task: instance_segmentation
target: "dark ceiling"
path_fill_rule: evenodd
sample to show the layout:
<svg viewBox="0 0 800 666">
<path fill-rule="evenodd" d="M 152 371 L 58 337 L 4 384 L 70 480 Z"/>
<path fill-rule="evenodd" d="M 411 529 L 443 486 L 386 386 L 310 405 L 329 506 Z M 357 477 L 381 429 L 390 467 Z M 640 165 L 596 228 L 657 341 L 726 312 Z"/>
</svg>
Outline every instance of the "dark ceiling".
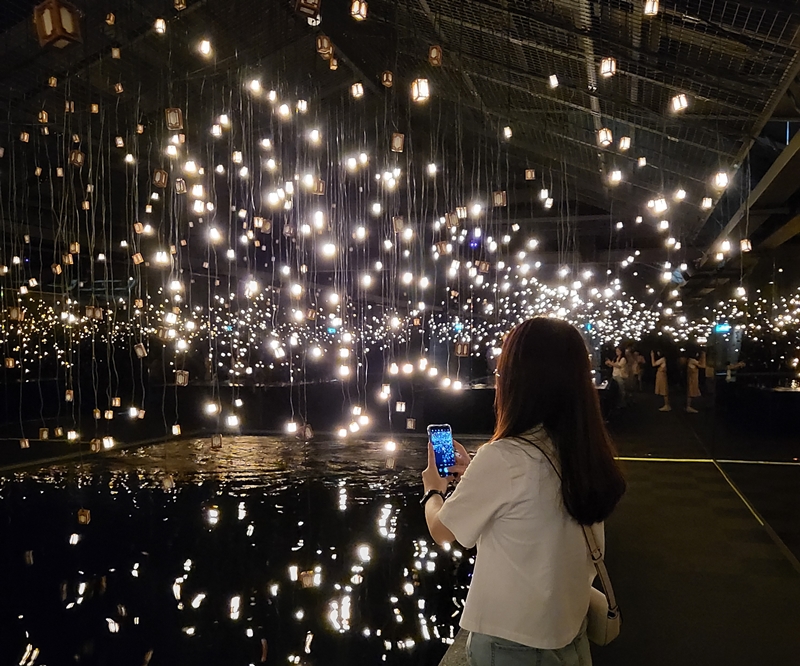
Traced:
<svg viewBox="0 0 800 666">
<path fill-rule="evenodd" d="M 510 204 L 501 221 L 535 222 L 555 261 L 563 259 L 565 251 L 579 250 L 583 261 L 617 260 L 636 248 L 650 253 L 649 262 L 656 263 L 664 246 L 645 205 L 648 200 L 685 189 L 686 200 L 671 203 L 672 234 L 682 241 L 689 259 L 724 226 L 759 174 L 766 171 L 783 148 L 780 141 L 756 139 L 775 124 L 800 120 L 797 97 L 800 2 L 696 0 L 662 0 L 657 16 L 644 16 L 644 0 L 459 0 L 370 0 L 367 21 L 354 22 L 347 1 L 322 0 L 320 26 L 311 26 L 289 0 L 189 0 L 186 10 L 176 11 L 167 0 L 76 1 L 84 13 L 84 42 L 64 49 L 40 48 L 33 35 L 31 16 L 34 3 L 12 0 L 0 7 L 0 111 L 7 146 L 24 127 L 36 127 L 36 113 L 47 107 L 55 133 L 67 131 L 62 100 L 73 100 L 79 110 L 69 121 L 71 130 L 90 127 L 89 103 L 101 102 L 121 119 L 132 115 L 161 123 L 164 106 L 176 105 L 207 119 L 222 108 L 221 91 L 246 79 L 250 70 L 280 90 L 329 102 L 328 121 L 353 124 L 350 84 L 362 80 L 368 94 L 358 113 L 373 114 L 376 131 L 404 131 L 418 162 L 436 159 L 448 168 L 462 194 L 507 188 Z M 712 185 L 715 172 L 731 173 L 731 192 L 714 213 L 700 208 L 703 197 L 721 198 Z M 412 79 L 428 77 L 433 97 L 422 111 L 407 99 Z M 321 31 L 331 37 L 340 66 L 335 72 L 315 52 L 314 39 Z M 214 43 L 213 62 L 200 61 L 194 51 L 202 35 Z M 609 79 L 599 76 L 601 58 L 615 57 L 617 74 Z M 429 46 L 443 47 L 443 66 L 431 67 L 426 60 Z M 540 187 L 549 187 L 556 205 L 544 211 L 537 195 Z M 597 130 L 610 128 L 615 142 L 606 149 L 598 147 Z M 690 106 L 679 114 L 671 112 L 671 99 L 683 92 Z M 151 25 L 158 16 L 170 21 L 166 36 L 155 35 Z M 395 86 L 389 91 L 380 85 L 381 72 L 388 69 L 395 73 Z M 526 167 L 538 171 L 535 189 L 523 179 Z M 609 231 L 617 220 L 625 222 L 624 232 L 609 240 Z M 609 174 L 620 169 L 624 182 L 610 187 Z M 4 186 L 20 191 L 31 184 L 9 182 L 6 171 Z M 620 151 L 618 139 L 631 136 L 631 149 Z M 47 85 L 51 75 L 59 79 L 57 95 Z M 109 58 L 113 46 L 122 48 L 122 59 Z M 510 142 L 501 137 L 506 125 L 514 131 Z M 114 82 L 124 82 L 124 94 L 114 94 Z M 104 21 L 109 12 L 115 13 L 114 26 Z M 352 136 L 370 124 L 353 125 Z M 645 215 L 645 225 L 634 224 L 637 215 Z M 747 164 L 747 179 L 735 173 Z M 555 89 L 548 82 L 554 73 L 559 79 Z M 565 241 L 564 220 L 571 240 Z"/>
</svg>

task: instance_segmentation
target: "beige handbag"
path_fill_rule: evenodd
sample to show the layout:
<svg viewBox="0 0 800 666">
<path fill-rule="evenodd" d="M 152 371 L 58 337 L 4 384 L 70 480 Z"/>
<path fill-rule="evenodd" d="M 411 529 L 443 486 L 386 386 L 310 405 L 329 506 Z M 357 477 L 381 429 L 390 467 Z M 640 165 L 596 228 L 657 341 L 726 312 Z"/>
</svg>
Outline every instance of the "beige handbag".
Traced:
<svg viewBox="0 0 800 666">
<path fill-rule="evenodd" d="M 621 615 L 604 561 L 604 555 L 598 544 L 590 527 L 582 526 L 583 531 L 587 546 L 603 590 L 592 587 L 590 591 L 590 600 L 587 618 L 587 635 L 590 641 L 601 646 L 607 645 L 619 635 L 621 627 Z M 544 449 L 528 439 L 521 437 L 518 438 L 533 445 L 543 454 L 561 479 L 560 471 L 548 454 Z"/>
</svg>

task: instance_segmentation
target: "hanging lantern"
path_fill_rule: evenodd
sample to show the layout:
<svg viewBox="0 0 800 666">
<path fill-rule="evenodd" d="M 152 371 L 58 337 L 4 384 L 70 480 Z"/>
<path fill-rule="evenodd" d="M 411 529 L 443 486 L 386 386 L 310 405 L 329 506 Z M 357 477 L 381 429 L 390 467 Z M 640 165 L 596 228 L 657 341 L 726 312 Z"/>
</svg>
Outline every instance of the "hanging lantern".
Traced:
<svg viewBox="0 0 800 666">
<path fill-rule="evenodd" d="M 54 275 L 60 275 L 62 272 L 62 268 L 60 264 L 56 263 L 55 263 L 51 265 L 51 269 Z"/>
<path fill-rule="evenodd" d="M 69 160 L 70 164 L 76 167 L 82 167 L 85 162 L 85 155 L 82 151 L 78 150 L 72 150 L 70 154 Z"/>
<path fill-rule="evenodd" d="M 673 112 L 679 112 L 685 110 L 688 106 L 688 100 L 686 94 L 680 93 L 672 98 L 671 104 Z"/>
<path fill-rule="evenodd" d="M 178 424 L 174 424 L 172 427 L 172 435 L 177 436 L 181 435 L 181 426 Z"/>
<path fill-rule="evenodd" d="M 109 409 L 104 411 L 104 418 L 107 420 L 113 420 L 114 416 L 114 411 Z"/>
<path fill-rule="evenodd" d="M 316 36 L 316 50 L 321 57 L 326 60 L 330 59 L 333 55 L 333 46 L 331 40 L 327 35 L 321 33 Z"/>
<path fill-rule="evenodd" d="M 144 308 L 143 307 L 143 299 L 135 299 L 134 302 L 134 307 L 138 309 Z"/>
<path fill-rule="evenodd" d="M 338 60 L 334 57 L 330 57 L 329 60 L 329 69 L 334 71 L 338 69 Z"/>
<path fill-rule="evenodd" d="M 616 73 L 617 65 L 616 59 L 612 57 L 606 57 L 601 60 L 600 73 L 604 78 L 608 78 L 612 76 Z"/>
<path fill-rule="evenodd" d="M 297 0 L 296 3 L 295 8 L 297 12 L 311 18 L 316 17 L 319 13 L 321 0 Z"/>
<path fill-rule="evenodd" d="M 160 188 L 166 188 L 168 181 L 168 175 L 166 171 L 162 169 L 158 169 L 154 171 L 153 180 L 153 186 Z"/>
<path fill-rule="evenodd" d="M 185 9 L 186 7 L 186 0 L 174 0 L 174 7 L 177 11 L 181 11 Z"/>
<path fill-rule="evenodd" d="M 631 145 L 631 137 L 627 136 L 620 137 L 619 146 L 620 151 L 626 151 L 630 149 Z"/>
<path fill-rule="evenodd" d="M 391 140 L 391 152 L 404 152 L 404 134 L 400 133 L 393 133 Z"/>
<path fill-rule="evenodd" d="M 431 66 L 438 67 L 442 65 L 443 57 L 443 51 L 441 46 L 437 45 L 433 45 L 429 47 L 428 56 L 428 61 Z"/>
<path fill-rule="evenodd" d="M 536 177 L 534 169 L 526 169 L 525 172 L 525 179 L 526 181 L 530 181 L 535 180 Z"/>
<path fill-rule="evenodd" d="M 477 263 L 477 267 L 479 272 L 484 274 L 489 272 L 490 266 L 489 262 L 485 261 L 480 261 Z"/>
<path fill-rule="evenodd" d="M 613 141 L 613 136 L 611 130 L 608 128 L 601 128 L 597 133 L 598 141 L 599 145 L 603 147 L 609 146 Z"/>
<path fill-rule="evenodd" d="M 406 403 L 401 401 L 396 403 L 396 412 L 403 413 L 406 411 Z"/>
<path fill-rule="evenodd" d="M 165 115 L 167 127 L 170 130 L 184 130 L 182 110 L 179 108 L 172 107 L 165 109 Z"/>
<path fill-rule="evenodd" d="M 8 369 L 12 369 L 16 367 L 16 362 L 14 358 L 10 357 L 6 357 L 5 360 L 5 367 Z"/>
<path fill-rule="evenodd" d="M 48 121 L 48 114 L 45 110 L 41 110 L 38 115 L 38 119 L 40 123 L 47 123 Z"/>
<path fill-rule="evenodd" d="M 354 19 L 358 21 L 364 21 L 367 17 L 367 10 L 368 12 L 367 2 L 363 0 L 354 0 L 351 5 L 351 15 Z"/>
<path fill-rule="evenodd" d="M 147 357 L 147 351 L 145 347 L 142 343 L 137 343 L 134 347 L 135 354 L 139 359 Z"/>
<path fill-rule="evenodd" d="M 52 45 L 58 48 L 63 48 L 72 42 L 82 42 L 80 23 L 81 14 L 74 6 L 60 0 L 46 0 L 35 7 L 33 19 L 40 46 Z"/>
<path fill-rule="evenodd" d="M 456 209 L 456 214 L 459 219 L 466 219 L 467 215 L 467 207 L 465 206 L 457 206 Z"/>
<path fill-rule="evenodd" d="M 76 241 L 69 243 L 69 252 L 72 254 L 76 254 L 80 253 L 80 243 Z"/>
<path fill-rule="evenodd" d="M 494 191 L 493 194 L 493 203 L 495 207 L 503 207 L 507 206 L 507 191 Z"/>
<path fill-rule="evenodd" d="M 644 10 L 644 16 L 654 16 L 658 14 L 659 8 L 659 0 L 646 0 Z"/>
<path fill-rule="evenodd" d="M 427 78 L 420 78 L 413 81 L 412 86 L 412 100 L 415 102 L 421 102 L 427 100 L 430 96 L 429 83 Z"/>
<path fill-rule="evenodd" d="M 84 508 L 80 508 L 77 513 L 77 520 L 79 524 L 84 525 L 88 525 L 91 520 L 91 515 L 90 510 Z"/>
<path fill-rule="evenodd" d="M 58 83 L 58 81 L 56 77 L 52 76 L 48 78 L 48 85 L 53 88 L 57 87 Z"/>
<path fill-rule="evenodd" d="M 99 114 L 99 104 L 93 102 L 90 106 L 90 112 L 93 114 Z"/>
<path fill-rule="evenodd" d="M 23 438 L 19 440 L 21 450 L 22 449 L 29 449 L 30 447 L 30 443 L 28 439 L 27 438 Z"/>
<path fill-rule="evenodd" d="M 404 220 L 403 216 L 392 216 L 393 229 L 395 233 L 399 233 L 403 230 L 404 226 Z"/>
<path fill-rule="evenodd" d="M 73 402 L 74 398 L 74 391 L 71 389 L 66 389 L 65 392 L 65 401 L 68 402 Z"/>
<path fill-rule="evenodd" d="M 457 212 L 455 213 L 450 212 L 445 214 L 445 224 L 448 229 L 456 228 L 459 225 L 458 221 L 459 217 Z"/>
<path fill-rule="evenodd" d="M 90 442 L 90 451 L 93 453 L 99 453 L 102 449 L 102 440 L 98 438 L 93 438 Z"/>
<path fill-rule="evenodd" d="M 181 178 L 177 178 L 175 182 L 175 188 L 176 194 L 182 195 L 187 193 L 187 186 L 185 180 Z"/>
<path fill-rule="evenodd" d="M 217 450 L 222 449 L 222 439 L 221 434 L 213 434 L 211 438 L 211 448 Z"/>
<path fill-rule="evenodd" d="M 120 407 L 121 405 L 121 398 L 116 396 L 112 398 L 111 405 L 113 407 Z"/>
<path fill-rule="evenodd" d="M 416 419 L 414 418 L 407 418 L 406 421 L 406 429 L 409 430 L 414 430 L 416 427 Z"/>
<path fill-rule="evenodd" d="M 390 70 L 386 70 L 382 72 L 381 78 L 381 82 L 384 87 L 391 88 L 393 85 L 393 74 Z"/>
<path fill-rule="evenodd" d="M 318 179 L 314 181 L 314 185 L 310 193 L 317 196 L 321 196 L 325 194 L 325 181 L 321 180 L 322 179 Z"/>
<path fill-rule="evenodd" d="M 105 20 L 108 26 L 109 25 L 114 25 L 116 20 L 115 14 L 109 12 L 106 16 Z"/>
<path fill-rule="evenodd" d="M 455 352 L 457 357 L 468 357 L 470 353 L 469 347 L 469 343 L 465 342 L 456 343 Z"/>
<path fill-rule="evenodd" d="M 752 244 L 750 239 L 745 238 L 740 241 L 740 248 L 742 253 L 747 253 L 752 251 Z"/>
<path fill-rule="evenodd" d="M 120 59 L 121 57 L 121 52 L 120 48 L 116 47 L 112 47 L 111 51 L 111 55 L 112 59 Z"/>
<path fill-rule="evenodd" d="M 436 246 L 436 250 L 441 256 L 441 254 L 445 254 L 447 250 L 447 241 L 440 241 L 436 243 L 435 248 Z"/>
<path fill-rule="evenodd" d="M 176 385 L 181 386 L 187 386 L 189 382 L 189 372 L 185 370 L 177 370 L 175 374 L 176 378 Z"/>
<path fill-rule="evenodd" d="M 359 98 L 363 97 L 364 91 L 362 82 L 356 82 L 351 87 L 351 93 L 354 98 Z"/>
</svg>

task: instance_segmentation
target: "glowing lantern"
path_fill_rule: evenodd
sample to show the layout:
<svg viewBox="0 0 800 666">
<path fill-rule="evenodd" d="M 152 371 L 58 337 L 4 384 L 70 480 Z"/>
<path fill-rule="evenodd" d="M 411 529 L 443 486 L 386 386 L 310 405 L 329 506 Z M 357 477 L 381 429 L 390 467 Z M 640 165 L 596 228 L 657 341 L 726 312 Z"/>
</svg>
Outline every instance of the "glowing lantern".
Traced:
<svg viewBox="0 0 800 666">
<path fill-rule="evenodd" d="M 393 133 L 391 140 L 391 152 L 404 152 L 404 134 L 400 133 Z"/>
<path fill-rule="evenodd" d="M 424 78 L 420 78 L 413 81 L 412 86 L 412 100 L 416 102 L 421 102 L 426 100 L 429 98 L 430 94 L 428 79 Z"/>
<path fill-rule="evenodd" d="M 184 130 L 182 110 L 179 108 L 172 107 L 165 109 L 165 115 L 167 127 L 170 130 Z"/>
<path fill-rule="evenodd" d="M 613 136 L 611 130 L 608 128 L 601 128 L 597 133 L 598 142 L 600 146 L 605 147 L 609 146 L 613 141 Z"/>
<path fill-rule="evenodd" d="M 469 357 L 469 343 L 465 342 L 456 343 L 455 352 L 457 357 Z"/>
<path fill-rule="evenodd" d="M 393 73 L 387 70 L 382 72 L 381 78 L 381 82 L 384 87 L 391 88 L 393 85 Z"/>
<path fill-rule="evenodd" d="M 311 18 L 316 17 L 319 13 L 321 0 L 297 0 L 295 8 L 297 12 Z"/>
<path fill-rule="evenodd" d="M 351 93 L 354 98 L 359 98 L 363 97 L 364 91 L 362 82 L 356 82 L 351 87 Z"/>
<path fill-rule="evenodd" d="M 353 0 L 351 7 L 351 15 L 354 19 L 358 21 L 364 21 L 367 17 L 368 6 L 366 1 L 362 0 Z"/>
<path fill-rule="evenodd" d="M 752 244 L 750 240 L 745 238 L 740 241 L 740 248 L 742 253 L 752 252 Z"/>
<path fill-rule="evenodd" d="M 507 191 L 495 191 L 493 194 L 493 203 L 495 207 L 503 207 L 507 206 Z"/>
<path fill-rule="evenodd" d="M 617 63 L 615 58 L 611 57 L 606 57 L 601 60 L 600 74 L 605 78 L 608 78 L 612 76 L 616 73 Z"/>
<path fill-rule="evenodd" d="M 525 180 L 530 181 L 535 180 L 536 176 L 535 175 L 535 170 L 533 169 L 526 169 L 525 172 Z"/>
<path fill-rule="evenodd" d="M 329 37 L 323 34 L 319 34 L 316 38 L 316 49 L 320 56 L 325 60 L 331 59 L 333 52 L 333 46 Z"/>
<path fill-rule="evenodd" d="M 160 188 L 166 188 L 168 181 L 168 175 L 166 171 L 162 169 L 158 169 L 154 171 L 153 180 L 153 186 Z"/>
<path fill-rule="evenodd" d="M 441 46 L 438 45 L 434 45 L 429 48 L 428 57 L 428 61 L 431 66 L 438 67 L 442 65 L 443 57 L 443 51 Z"/>
<path fill-rule="evenodd" d="M 60 0 L 46 0 L 35 7 L 33 19 L 40 45 L 43 47 L 51 44 L 58 48 L 63 48 L 72 42 L 82 42 L 80 26 L 80 13 L 74 6 Z"/>
</svg>

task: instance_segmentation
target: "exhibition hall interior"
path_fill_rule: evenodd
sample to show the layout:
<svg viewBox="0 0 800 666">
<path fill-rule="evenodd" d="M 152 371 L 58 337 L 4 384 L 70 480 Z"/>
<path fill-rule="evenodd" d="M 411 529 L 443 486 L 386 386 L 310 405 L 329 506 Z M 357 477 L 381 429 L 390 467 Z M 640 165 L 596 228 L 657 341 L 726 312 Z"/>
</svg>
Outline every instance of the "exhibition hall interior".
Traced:
<svg viewBox="0 0 800 666">
<path fill-rule="evenodd" d="M 119 666 L 255 664 L 472 666 L 461 621 L 479 549 L 433 540 L 421 505 L 430 424 L 445 424 L 473 457 L 495 432 L 496 383 L 507 333 L 532 317 L 563 320 L 581 332 L 591 368 L 590 380 L 628 489 L 605 524 L 605 559 L 621 611 L 622 631 L 613 643 L 591 646 L 591 662 L 600 666 L 787 666 L 800 660 L 800 92 L 800 1 L 770 0 L 3 0 L 0 11 L 0 664 Z M 535 351 L 559 364 L 556 348 Z"/>
</svg>

